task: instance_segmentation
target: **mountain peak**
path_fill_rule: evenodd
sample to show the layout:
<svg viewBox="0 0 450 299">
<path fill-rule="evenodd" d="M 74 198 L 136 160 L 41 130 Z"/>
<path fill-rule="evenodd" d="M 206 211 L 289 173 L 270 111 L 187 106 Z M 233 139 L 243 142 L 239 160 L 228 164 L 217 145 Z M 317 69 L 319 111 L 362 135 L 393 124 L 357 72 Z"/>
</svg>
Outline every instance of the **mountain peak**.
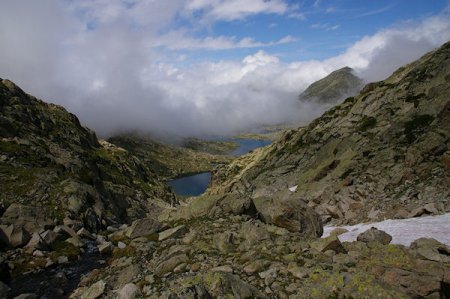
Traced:
<svg viewBox="0 0 450 299">
<path fill-rule="evenodd" d="M 298 98 L 303 101 L 317 102 L 321 104 L 333 104 L 338 102 L 351 95 L 355 94 L 362 86 L 363 81 L 354 74 L 354 70 L 347 66 L 334 71 L 325 77 L 311 84 Z"/>
</svg>

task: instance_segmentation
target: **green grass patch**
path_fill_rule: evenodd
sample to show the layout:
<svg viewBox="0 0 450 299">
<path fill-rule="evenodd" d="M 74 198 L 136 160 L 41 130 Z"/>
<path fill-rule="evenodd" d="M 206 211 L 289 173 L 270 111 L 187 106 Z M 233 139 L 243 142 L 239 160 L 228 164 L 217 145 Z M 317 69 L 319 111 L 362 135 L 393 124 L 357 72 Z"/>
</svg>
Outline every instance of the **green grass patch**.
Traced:
<svg viewBox="0 0 450 299">
<path fill-rule="evenodd" d="M 404 127 L 404 133 L 406 137 L 407 142 L 410 144 L 414 142 L 420 134 L 424 132 L 425 128 L 426 128 L 433 122 L 434 118 L 434 116 L 430 115 L 422 114 L 424 115 L 417 115 L 413 117 L 410 121 L 405 122 Z"/>
</svg>

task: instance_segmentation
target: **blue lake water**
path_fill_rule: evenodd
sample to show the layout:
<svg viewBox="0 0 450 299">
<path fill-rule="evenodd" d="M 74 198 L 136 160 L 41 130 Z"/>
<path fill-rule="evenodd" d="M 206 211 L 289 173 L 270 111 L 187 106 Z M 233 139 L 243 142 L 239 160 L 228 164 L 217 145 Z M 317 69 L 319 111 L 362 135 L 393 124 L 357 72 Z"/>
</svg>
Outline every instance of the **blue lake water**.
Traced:
<svg viewBox="0 0 450 299">
<path fill-rule="evenodd" d="M 168 181 L 168 185 L 172 187 L 177 195 L 186 196 L 196 196 L 200 195 L 205 192 L 211 179 L 211 172 L 206 172 L 194 175 L 183 177 Z"/>
<path fill-rule="evenodd" d="M 239 147 L 235 149 L 235 150 L 231 152 L 231 155 L 238 156 L 245 154 L 257 148 L 266 146 L 271 144 L 273 142 L 270 140 L 265 140 L 245 139 L 233 139 L 230 141 L 233 141 L 239 144 Z"/>
<path fill-rule="evenodd" d="M 168 185 L 172 187 L 177 195 L 186 196 L 198 196 L 204 193 L 208 186 L 211 179 L 211 172 L 206 172 L 204 173 L 182 177 L 168 181 Z M 230 154 L 234 156 L 239 156 L 247 153 L 257 148 L 269 145 L 273 141 L 268 140 L 240 139 L 227 139 L 227 141 L 233 141 L 239 144 L 239 147 L 232 151 Z"/>
</svg>

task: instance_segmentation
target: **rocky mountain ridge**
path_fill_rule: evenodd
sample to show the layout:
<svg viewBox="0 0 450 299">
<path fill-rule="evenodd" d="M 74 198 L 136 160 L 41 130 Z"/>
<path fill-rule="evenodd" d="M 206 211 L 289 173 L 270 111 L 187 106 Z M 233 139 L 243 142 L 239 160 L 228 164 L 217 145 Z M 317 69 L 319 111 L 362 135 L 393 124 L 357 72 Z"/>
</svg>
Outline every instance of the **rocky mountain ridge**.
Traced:
<svg viewBox="0 0 450 299">
<path fill-rule="evenodd" d="M 45 103 L 27 94 L 9 80 L 2 79 L 0 83 L 0 181 L 2 188 L 0 195 L 0 202 L 6 210 L 1 217 L 2 224 L 9 225 L 21 221 L 29 228 L 34 230 L 49 224 L 57 224 L 78 222 L 93 232 L 102 229 L 108 225 L 127 222 L 159 210 L 166 205 L 175 203 L 175 197 L 155 172 L 137 158 L 126 151 L 105 141 L 99 141 L 94 133 L 81 125 L 77 118 L 59 106 Z"/>
<path fill-rule="evenodd" d="M 450 131 L 450 42 L 418 60 L 397 70 L 386 80 L 366 85 L 360 93 L 329 110 L 305 128 L 287 131 L 281 139 L 268 147 L 237 159 L 214 174 L 209 194 L 233 194 L 254 199 L 262 197 L 283 198 L 287 194 L 307 202 L 308 206 L 317 211 L 325 222 L 340 223 L 355 223 L 386 218 L 401 218 L 446 212 L 450 209 L 449 167 L 450 155 L 449 149 Z"/>
</svg>

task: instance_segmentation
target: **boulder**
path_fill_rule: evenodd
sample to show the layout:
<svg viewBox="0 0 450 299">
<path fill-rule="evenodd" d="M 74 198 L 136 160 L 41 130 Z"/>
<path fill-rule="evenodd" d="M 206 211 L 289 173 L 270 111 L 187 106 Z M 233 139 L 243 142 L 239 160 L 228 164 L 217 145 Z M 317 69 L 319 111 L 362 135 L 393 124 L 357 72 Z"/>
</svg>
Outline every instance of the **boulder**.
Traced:
<svg viewBox="0 0 450 299">
<path fill-rule="evenodd" d="M 210 270 L 213 272 L 221 272 L 232 273 L 233 271 L 232 267 L 229 265 L 222 265 L 224 266 L 219 266 L 215 267 L 212 269 Z"/>
<path fill-rule="evenodd" d="M 226 253 L 230 252 L 234 250 L 235 235 L 233 233 L 229 232 L 223 232 L 225 233 L 216 234 L 213 238 L 214 247 L 220 251 L 222 253 Z"/>
<path fill-rule="evenodd" d="M 67 226 L 63 225 L 59 225 L 54 228 L 53 231 L 58 234 L 59 237 L 64 240 L 70 237 L 79 238 L 79 237 L 75 231 L 71 228 Z"/>
<path fill-rule="evenodd" d="M 158 221 L 152 218 L 142 218 L 144 219 L 139 219 L 134 221 L 131 226 L 127 229 L 126 234 L 126 236 L 132 239 L 140 237 L 148 236 L 158 232 L 166 228 L 166 226 Z"/>
<path fill-rule="evenodd" d="M 357 241 L 360 241 L 366 243 L 373 242 L 375 241 L 380 243 L 386 245 L 390 243 L 392 239 L 392 236 L 391 236 L 385 232 L 374 227 L 373 227 L 368 230 L 364 232 L 359 234 L 357 237 Z"/>
<path fill-rule="evenodd" d="M 133 283 L 127 283 L 129 284 L 124 285 L 117 294 L 117 299 L 132 299 L 139 295 L 140 291 L 138 287 Z"/>
<path fill-rule="evenodd" d="M 40 234 L 38 232 L 34 232 L 31 237 L 31 238 L 25 247 L 26 250 L 30 252 L 34 251 L 35 250 L 41 250 L 45 251 L 50 250 L 50 248 L 44 244 L 42 243 Z"/>
<path fill-rule="evenodd" d="M 58 264 L 65 264 L 69 262 L 69 260 L 67 256 L 59 256 L 57 259 Z"/>
<path fill-rule="evenodd" d="M 346 251 L 339 239 L 336 235 L 333 235 L 326 238 L 317 239 L 311 243 L 311 247 L 315 249 L 320 252 L 325 252 L 329 250 L 331 250 L 335 252 L 336 253 L 346 253 Z"/>
<path fill-rule="evenodd" d="M 270 234 L 263 223 L 245 223 L 241 228 L 239 234 L 241 238 L 252 244 L 260 241 L 270 239 Z"/>
<path fill-rule="evenodd" d="M 300 199 L 293 196 L 280 196 L 279 198 L 273 197 L 260 197 L 252 199 L 259 214 L 264 222 L 285 228 L 290 231 L 299 233 L 303 236 L 308 237 L 320 237 L 323 233 L 323 225 L 320 216 L 305 203 Z"/>
<path fill-rule="evenodd" d="M 288 266 L 288 272 L 292 274 L 295 277 L 299 279 L 302 279 L 308 276 L 309 275 L 307 270 L 305 268 L 301 267 L 299 267 L 297 263 L 293 262 L 290 262 Z"/>
<path fill-rule="evenodd" d="M 263 298 L 267 298 L 261 292 L 254 287 L 243 281 L 237 276 L 229 273 L 219 272 L 215 272 L 206 274 L 203 279 L 211 282 L 211 288 L 208 290 L 213 298 L 234 298 L 238 299 Z"/>
<path fill-rule="evenodd" d="M 13 224 L 17 226 L 22 226 L 26 230 L 30 232 L 38 231 L 40 229 L 47 229 L 53 226 L 53 222 L 50 220 L 45 218 L 41 208 L 14 203 L 6 209 L 1 218 L 1 223 L 8 225 Z"/>
<path fill-rule="evenodd" d="M 176 293 L 171 294 L 164 298 L 186 298 L 207 299 L 212 299 L 211 295 L 208 292 L 205 287 L 201 284 L 195 284 L 187 287 L 183 289 L 177 290 L 176 289 Z"/>
<path fill-rule="evenodd" d="M 165 274 L 171 272 L 179 265 L 183 263 L 188 263 L 189 259 L 186 254 L 180 254 L 182 255 L 177 255 L 170 258 L 169 259 L 162 262 L 155 268 L 154 272 L 157 276 L 161 277 Z"/>
<path fill-rule="evenodd" d="M 159 235 L 158 240 L 161 241 L 171 238 L 178 238 L 187 233 L 189 230 L 185 225 L 181 225 L 170 229 L 165 230 L 159 233 Z"/>
<path fill-rule="evenodd" d="M 0 298 L 7 298 L 8 293 L 10 290 L 10 288 L 6 284 L 1 281 L 0 282 Z"/>
<path fill-rule="evenodd" d="M 390 285 L 396 286 L 398 288 L 407 295 L 412 298 L 439 298 L 439 294 L 441 285 L 440 277 L 423 273 L 420 274 L 400 269 L 394 268 L 393 269 L 389 269 L 383 274 L 382 279 L 383 280 Z"/>
<path fill-rule="evenodd" d="M 255 261 L 254 261 L 245 266 L 243 270 L 244 270 L 245 273 L 250 274 L 262 271 L 269 263 L 267 261 L 263 260 L 257 260 Z"/>
<path fill-rule="evenodd" d="M 420 238 L 411 243 L 410 248 L 414 250 L 418 255 L 425 259 L 442 263 L 450 263 L 450 248 L 436 240 L 431 238 Z"/>
<path fill-rule="evenodd" d="M 439 208 L 437 204 L 435 203 L 428 203 L 421 207 L 419 207 L 411 211 L 410 215 L 409 213 L 409 218 L 418 217 L 422 217 L 420 216 L 427 215 L 438 214 L 439 212 Z"/>
<path fill-rule="evenodd" d="M 36 299 L 39 297 L 36 294 L 32 293 L 23 293 L 25 294 L 21 294 L 15 297 L 14 299 Z"/>
<path fill-rule="evenodd" d="M 45 245 L 51 248 L 54 243 L 58 240 L 58 234 L 51 230 L 47 230 L 40 234 L 41 240 Z"/>
<path fill-rule="evenodd" d="M 16 224 L 12 224 L 8 226 L 2 225 L 0 225 L 0 238 L 2 238 L 2 243 L 6 244 L 7 246 L 8 247 L 15 248 L 24 246 L 30 241 L 31 237 L 30 233 L 22 226 L 14 225 Z"/>
<path fill-rule="evenodd" d="M 82 221 L 78 220 L 75 220 L 70 218 L 66 216 L 63 220 L 63 225 L 64 225 L 68 227 L 72 228 L 72 229 L 77 231 L 82 228 L 83 224 Z"/>
<path fill-rule="evenodd" d="M 97 246 L 100 253 L 103 254 L 110 254 L 112 251 L 114 247 L 112 243 L 110 242 L 107 242 L 100 244 Z"/>
<path fill-rule="evenodd" d="M 76 247 L 83 247 L 85 245 L 83 241 L 79 238 L 73 237 L 71 237 L 67 239 L 66 238 L 65 242 L 69 243 L 75 246 Z"/>
<path fill-rule="evenodd" d="M 33 233 L 33 234 L 29 242 L 27 243 L 26 248 L 29 251 L 37 250 L 48 251 L 52 250 L 53 245 L 58 241 L 64 240 L 66 238 L 63 235 L 56 233 L 52 230 L 45 230 L 47 231 Z"/>
<path fill-rule="evenodd" d="M 89 239 L 90 240 L 94 240 L 96 239 L 94 235 L 93 235 L 87 230 L 84 227 L 82 228 L 77 231 L 77 235 L 81 238 Z"/>
<path fill-rule="evenodd" d="M 81 294 L 80 299 L 94 299 L 98 298 L 104 294 L 106 283 L 102 280 L 100 280 L 92 285 Z"/>
</svg>

